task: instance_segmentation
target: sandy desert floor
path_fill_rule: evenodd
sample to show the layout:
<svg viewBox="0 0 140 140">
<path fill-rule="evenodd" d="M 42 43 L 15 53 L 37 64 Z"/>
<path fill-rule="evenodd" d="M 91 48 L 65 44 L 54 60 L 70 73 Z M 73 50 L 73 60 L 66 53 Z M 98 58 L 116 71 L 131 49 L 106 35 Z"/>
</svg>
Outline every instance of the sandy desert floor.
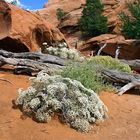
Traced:
<svg viewBox="0 0 140 140">
<path fill-rule="evenodd" d="M 57 119 L 54 119 L 47 124 L 36 123 L 31 119 L 27 117 L 23 119 L 21 111 L 17 109 L 16 110 L 12 108 L 12 100 L 16 98 L 18 88 L 26 88 L 30 83 L 27 76 L 15 75 L 8 73 L 0 72 L 0 77 L 6 78 L 12 82 L 12 85 L 4 81 L 0 81 L 0 140 L 139 140 L 140 138 L 140 93 L 135 91 L 130 93 L 125 94 L 120 97 L 115 94 L 111 93 L 104 92 L 100 95 L 102 99 L 107 106 L 109 110 L 109 118 L 103 122 L 95 124 L 93 129 L 90 133 L 86 134 L 81 133 L 76 131 L 68 126 L 60 123 Z"/>
</svg>

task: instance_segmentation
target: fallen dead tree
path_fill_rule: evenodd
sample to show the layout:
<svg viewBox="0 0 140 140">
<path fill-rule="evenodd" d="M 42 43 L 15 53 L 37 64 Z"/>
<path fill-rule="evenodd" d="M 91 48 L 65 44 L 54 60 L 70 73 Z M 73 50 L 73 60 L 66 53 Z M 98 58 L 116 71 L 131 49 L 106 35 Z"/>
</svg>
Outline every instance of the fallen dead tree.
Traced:
<svg viewBox="0 0 140 140">
<path fill-rule="evenodd" d="M 140 87 L 140 75 L 138 74 L 130 73 L 122 72 L 115 70 L 103 70 L 102 73 L 103 77 L 104 77 L 110 81 L 114 83 L 120 83 L 125 86 L 122 87 L 122 88 L 117 91 L 118 95 L 121 95 L 127 91 L 131 89 L 136 87 Z"/>
<path fill-rule="evenodd" d="M 35 71 L 46 70 L 50 71 L 57 68 L 62 68 L 61 66 L 53 64 L 54 65 L 52 65 L 48 63 L 44 63 L 34 60 L 27 59 L 13 58 L 8 58 L 1 56 L 0 57 L 0 61 L 3 65 L 7 64 L 12 65 L 17 67 L 13 70 L 16 72 L 16 70 L 19 75 L 20 73 L 19 71 L 18 73 L 18 68 L 21 72 L 22 74 L 22 69 L 23 69 L 25 73 L 25 70 L 28 75 L 29 72 L 30 69 L 30 73 L 35 72 Z M 29 76 L 30 75 L 32 74 L 29 74 Z"/>
<path fill-rule="evenodd" d="M 29 52 L 17 53 L 9 52 L 4 50 L 0 50 L 0 55 L 4 56 L 2 57 L 13 58 L 17 58 L 28 59 L 35 60 L 39 61 L 43 63 L 50 63 L 62 66 L 64 66 L 66 61 L 68 60 L 65 60 L 53 55 L 46 54 L 35 52 Z"/>
<path fill-rule="evenodd" d="M 0 57 L 0 61 L 4 63 L 2 64 L 8 64 L 16 66 L 24 66 L 31 67 L 31 68 L 40 70 L 47 69 L 48 68 L 47 64 L 41 62 L 33 61 L 35 60 L 23 59 L 9 58 L 8 58 L 1 56 Z"/>
<path fill-rule="evenodd" d="M 61 69 L 64 65 L 65 67 L 66 62 L 70 60 L 64 59 L 62 59 L 56 56 L 51 55 L 47 54 L 45 54 L 37 52 L 29 52 L 17 53 L 9 52 L 4 50 L 0 50 L 0 67 L 7 64 L 14 66 L 13 72 L 16 74 L 23 74 L 32 75 L 33 72 L 39 72 L 41 70 L 47 70 L 49 72 L 54 70 L 52 69 Z"/>
<path fill-rule="evenodd" d="M 119 60 L 122 62 L 127 64 L 134 70 L 140 72 L 140 59 L 136 59 L 134 60 Z"/>
</svg>

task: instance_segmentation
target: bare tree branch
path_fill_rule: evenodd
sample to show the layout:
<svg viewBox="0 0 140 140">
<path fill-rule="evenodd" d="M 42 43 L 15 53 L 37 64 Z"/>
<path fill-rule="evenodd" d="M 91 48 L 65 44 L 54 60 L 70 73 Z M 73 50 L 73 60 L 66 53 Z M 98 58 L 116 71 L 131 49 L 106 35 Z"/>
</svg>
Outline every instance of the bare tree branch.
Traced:
<svg viewBox="0 0 140 140">
<path fill-rule="evenodd" d="M 140 75 L 138 74 L 129 73 L 117 71 L 118 70 L 103 70 L 102 73 L 103 76 L 110 81 L 116 83 L 122 83 L 124 85 L 125 83 L 125 86 L 124 86 L 116 92 L 119 94 L 117 95 L 121 95 L 127 91 L 133 88 L 138 87 L 140 86 Z"/>
</svg>

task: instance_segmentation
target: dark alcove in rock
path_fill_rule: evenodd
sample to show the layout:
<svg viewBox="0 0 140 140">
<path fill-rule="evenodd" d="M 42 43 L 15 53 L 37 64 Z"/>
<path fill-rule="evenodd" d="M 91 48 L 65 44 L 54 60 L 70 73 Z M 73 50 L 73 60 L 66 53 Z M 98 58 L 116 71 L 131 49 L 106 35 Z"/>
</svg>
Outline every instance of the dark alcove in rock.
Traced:
<svg viewBox="0 0 140 140">
<path fill-rule="evenodd" d="M 0 41 L 0 49 L 1 49 L 12 52 L 18 52 L 16 53 L 21 52 L 29 52 L 29 50 L 27 46 L 23 44 L 20 40 L 9 38 L 11 37 L 7 37 L 1 40 Z"/>
</svg>

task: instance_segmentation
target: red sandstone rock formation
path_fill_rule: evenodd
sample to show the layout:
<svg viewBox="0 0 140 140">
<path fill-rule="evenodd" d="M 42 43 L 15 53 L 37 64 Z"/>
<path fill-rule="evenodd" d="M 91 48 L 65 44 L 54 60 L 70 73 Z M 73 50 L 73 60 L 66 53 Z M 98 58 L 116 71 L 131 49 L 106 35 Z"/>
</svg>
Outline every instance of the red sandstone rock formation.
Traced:
<svg viewBox="0 0 140 140">
<path fill-rule="evenodd" d="M 43 9 L 36 11 L 38 14 L 52 23 L 60 29 L 65 35 L 67 39 L 71 46 L 74 46 L 75 42 L 77 42 L 80 38 L 80 34 L 78 33 L 76 33 L 80 30 L 76 27 L 78 27 L 78 22 L 82 14 L 82 11 L 85 4 L 86 0 L 70 0 L 72 1 L 66 0 L 49 0 L 48 3 L 45 4 L 44 9 Z M 125 6 L 125 0 L 102 0 L 102 1 L 104 5 L 104 15 L 107 16 L 108 20 L 108 25 L 110 29 L 110 33 L 114 33 L 121 34 L 120 27 L 121 22 L 120 21 L 119 16 L 120 12 L 121 12 L 126 9 Z M 56 11 L 59 7 L 60 8 L 64 10 L 64 11 L 69 13 L 65 15 L 65 17 L 60 21 L 58 21 L 56 15 Z"/>
<path fill-rule="evenodd" d="M 34 51 L 38 50 L 41 46 L 43 42 L 47 42 L 50 44 L 53 42 L 58 41 L 65 40 L 65 39 L 62 33 L 56 28 L 45 20 L 43 19 L 39 16 L 33 13 L 22 9 L 10 4 L 8 4 L 2 0 L 0 2 L 0 49 L 4 49 L 16 52 L 25 51 Z"/>
<path fill-rule="evenodd" d="M 105 34 L 95 37 L 92 38 L 82 43 L 82 46 L 80 43 L 78 46 L 79 52 L 80 50 L 83 54 L 87 54 L 86 55 L 91 53 L 91 51 L 98 51 L 100 47 L 107 43 L 107 45 L 103 50 L 104 53 L 110 55 L 114 57 L 115 56 L 115 52 L 117 48 L 117 47 L 121 47 L 120 50 L 119 58 L 126 59 L 140 59 L 140 54 L 139 56 L 140 50 L 140 40 L 130 39 L 125 39 L 122 35 L 110 34 Z"/>
<path fill-rule="evenodd" d="M 45 18 L 56 26 L 60 25 L 59 26 L 60 29 L 69 27 L 73 27 L 77 26 L 78 21 L 82 14 L 82 11 L 85 4 L 86 0 L 70 0 L 72 1 L 66 0 L 50 0 L 44 5 L 44 9 L 39 10 L 37 11 L 41 16 Z M 120 12 L 121 12 L 126 9 L 125 6 L 125 0 L 102 0 L 102 2 L 104 5 L 104 15 L 107 16 L 108 20 L 108 25 L 113 32 L 121 33 L 120 32 L 119 28 L 120 22 L 119 16 Z M 68 13 L 61 22 L 58 21 L 56 15 L 56 11 L 59 7 L 60 8 L 64 10 L 65 12 L 69 12 Z"/>
<path fill-rule="evenodd" d="M 50 0 L 44 5 L 44 9 L 38 10 L 38 11 L 40 14 L 41 15 L 56 26 L 58 26 L 59 22 L 57 19 L 56 12 L 58 8 L 63 9 L 64 11 L 69 13 L 75 10 L 80 9 L 81 9 L 82 5 L 86 4 L 85 3 L 85 0 Z"/>
<path fill-rule="evenodd" d="M 0 2 L 0 9 L 6 13 L 4 14 L 0 13 L 0 20 L 3 22 L 0 22 L 0 37 L 1 41 L 0 42 L 0 46 L 4 46 L 8 41 L 11 46 L 11 50 L 13 46 L 13 48 L 23 48 L 26 50 L 37 50 L 41 45 L 43 41 L 50 43 L 58 40 L 59 41 L 64 39 L 64 37 L 57 28 L 55 28 L 49 24 L 54 24 L 55 27 L 59 27 L 61 31 L 65 34 L 68 42 L 73 46 L 77 45 L 78 49 L 85 53 L 91 53 L 91 51 L 95 51 L 105 42 L 107 43 L 107 47 L 102 51 L 105 53 L 113 56 L 115 55 L 115 51 L 118 45 L 122 46 L 121 51 L 120 58 L 131 59 L 140 58 L 139 53 L 140 48 L 140 44 L 139 40 L 127 40 L 121 35 L 120 28 L 121 23 L 119 17 L 119 13 L 126 10 L 125 4 L 125 0 L 102 0 L 104 6 L 104 14 L 108 19 L 108 25 L 110 29 L 110 34 L 107 34 L 92 38 L 88 40 L 81 40 L 81 34 L 78 29 L 78 21 L 82 14 L 82 11 L 85 4 L 85 0 L 49 0 L 49 2 L 45 5 L 43 9 L 31 12 L 23 10 L 11 5 L 7 5 L 5 2 Z M 56 15 L 56 11 L 58 7 L 69 13 L 60 21 L 58 21 Z M 13 45 L 10 44 L 15 44 Z"/>
</svg>

